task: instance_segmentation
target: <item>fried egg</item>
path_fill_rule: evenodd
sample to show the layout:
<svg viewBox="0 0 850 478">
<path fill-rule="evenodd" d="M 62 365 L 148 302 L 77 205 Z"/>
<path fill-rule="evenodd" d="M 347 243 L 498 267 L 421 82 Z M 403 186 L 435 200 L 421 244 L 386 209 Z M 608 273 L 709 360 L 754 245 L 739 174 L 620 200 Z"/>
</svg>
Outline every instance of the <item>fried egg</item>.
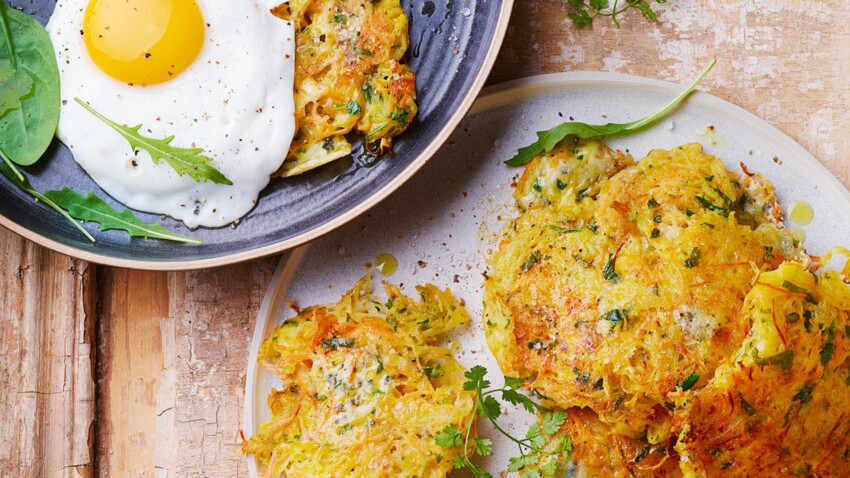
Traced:
<svg viewBox="0 0 850 478">
<path fill-rule="evenodd" d="M 293 90 L 295 41 L 292 24 L 273 15 L 270 10 L 278 4 L 264 0 L 227 2 L 180 0 L 60 0 L 47 27 L 57 53 L 61 79 L 62 108 L 57 134 L 83 168 L 108 194 L 133 209 L 172 216 L 190 227 L 222 227 L 242 217 L 253 208 L 260 193 L 285 158 L 294 132 Z M 76 98 L 116 124 L 134 127 L 140 124 L 139 135 L 159 140 L 173 136 L 172 147 L 203 149 L 203 155 L 213 158 L 210 164 L 233 184 L 220 184 L 182 174 L 143 148 L 133 149 L 126 138 L 77 102 Z"/>
</svg>

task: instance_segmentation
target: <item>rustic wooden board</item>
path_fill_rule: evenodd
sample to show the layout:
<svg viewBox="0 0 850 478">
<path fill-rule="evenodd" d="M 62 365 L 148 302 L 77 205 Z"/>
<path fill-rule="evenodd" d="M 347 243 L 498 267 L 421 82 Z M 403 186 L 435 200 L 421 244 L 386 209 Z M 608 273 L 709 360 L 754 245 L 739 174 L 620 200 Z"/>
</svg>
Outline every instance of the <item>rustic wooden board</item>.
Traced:
<svg viewBox="0 0 850 478">
<path fill-rule="evenodd" d="M 273 258 L 211 271 L 166 274 L 95 268 L 27 244 L 9 232 L 0 229 L 0 315 L 3 319 L 0 331 L 0 419 L 11 426 L 0 427 L 0 466 L 26 476 L 70 476 L 221 477 L 246 476 L 244 462 L 238 454 L 247 348 L 257 309 L 277 261 Z M 645 22 L 635 13 L 627 14 L 619 31 L 603 18 L 591 29 L 577 29 L 565 18 L 568 11 L 565 0 L 525 0 L 517 4 L 506 42 L 490 80 L 490 84 L 535 74 L 577 70 L 605 70 L 686 82 L 716 55 L 720 62 L 703 88 L 757 114 L 800 142 L 846 183 L 850 184 L 850 71 L 850 13 L 844 0 L 723 1 L 673 0 L 658 8 L 662 21 L 656 25 Z M 92 375 L 93 343 L 97 343 L 96 394 Z M 96 315 L 93 307 L 94 287 L 100 300 Z"/>
<path fill-rule="evenodd" d="M 0 279 L 2 286 L 0 299 L 0 424 L 0 476 L 94 477 L 94 458 L 91 450 L 94 420 L 94 381 L 93 370 L 94 352 L 93 273 L 87 264 L 46 250 L 26 241 L 0 227 Z"/>
</svg>

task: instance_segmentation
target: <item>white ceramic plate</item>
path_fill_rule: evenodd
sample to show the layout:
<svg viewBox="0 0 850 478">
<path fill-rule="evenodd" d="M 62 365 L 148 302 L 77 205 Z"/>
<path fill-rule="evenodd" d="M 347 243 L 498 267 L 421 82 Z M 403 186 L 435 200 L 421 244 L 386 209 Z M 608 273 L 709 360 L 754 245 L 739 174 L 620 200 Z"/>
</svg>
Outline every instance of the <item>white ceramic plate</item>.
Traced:
<svg viewBox="0 0 850 478">
<path fill-rule="evenodd" d="M 269 415 L 265 400 L 271 388 L 280 385 L 276 377 L 255 363 L 259 342 L 279 323 L 295 313 L 280 299 L 291 298 L 302 306 L 334 302 L 363 274 L 365 265 L 384 252 L 397 257 L 399 269 L 389 280 L 415 296 L 414 285 L 428 282 L 451 289 L 465 300 L 474 323 L 460 329 L 452 339 L 460 343 L 459 361 L 466 366 L 485 364 L 498 385 L 500 374 L 495 361 L 486 346 L 480 322 L 484 259 L 504 221 L 517 215 L 511 196 L 511 179 L 521 171 L 502 164 L 520 148 L 534 141 L 538 130 L 547 129 L 571 117 L 588 123 L 627 122 L 654 112 L 682 90 L 682 86 L 649 79 L 606 73 L 570 73 L 534 77 L 488 89 L 443 148 L 408 184 L 368 214 L 294 253 L 280 266 L 259 315 L 248 367 L 244 432 L 249 437 Z M 707 151 L 721 157 L 729 168 L 740 172 L 739 163 L 744 162 L 751 171 L 763 173 L 774 183 L 783 206 L 800 199 L 814 206 L 814 221 L 804 228 L 809 253 L 820 254 L 835 245 L 850 245 L 850 193 L 813 157 L 783 133 L 752 114 L 709 94 L 696 93 L 675 113 L 655 127 L 634 135 L 610 139 L 607 143 L 640 158 L 653 148 L 668 148 L 694 141 L 703 143 Z M 495 475 L 506 468 L 508 457 L 516 455 L 516 449 L 485 425 L 478 430 L 495 441 L 495 454 L 480 463 Z M 520 434 L 532 417 L 513 409 L 502 420 Z M 257 476 L 256 462 L 249 460 L 251 476 Z"/>
</svg>

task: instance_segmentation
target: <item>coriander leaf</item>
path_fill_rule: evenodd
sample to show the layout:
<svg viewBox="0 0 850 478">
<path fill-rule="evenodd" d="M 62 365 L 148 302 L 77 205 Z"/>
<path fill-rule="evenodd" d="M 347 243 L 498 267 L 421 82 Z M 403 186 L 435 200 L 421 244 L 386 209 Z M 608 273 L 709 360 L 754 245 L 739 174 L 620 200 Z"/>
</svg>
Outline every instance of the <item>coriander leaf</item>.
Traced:
<svg viewBox="0 0 850 478">
<path fill-rule="evenodd" d="M 118 212 L 90 191 L 85 197 L 65 187 L 60 191 L 47 191 L 44 195 L 52 201 L 67 211 L 73 218 L 100 223 L 102 230 L 122 230 L 128 232 L 131 237 L 140 237 L 196 244 L 200 244 L 200 241 L 171 232 L 159 224 L 148 224 L 140 220 L 128 209 Z"/>
<path fill-rule="evenodd" d="M 478 406 L 476 410 L 479 416 L 486 418 L 496 420 L 501 414 L 501 405 L 493 396 L 486 396 L 483 400 L 478 402 Z"/>
<path fill-rule="evenodd" d="M 455 469 L 462 469 L 467 467 L 469 463 L 466 458 L 465 456 L 456 456 L 452 461 L 454 470 Z"/>
<path fill-rule="evenodd" d="M 21 190 L 29 194 L 34 198 L 42 202 L 58 212 L 86 237 L 92 243 L 96 242 L 94 238 L 80 223 L 75 220 L 62 208 L 49 198 L 43 195 L 33 188 L 26 177 L 22 174 L 6 156 L 1 150 L 0 153 L 4 161 L 0 162 L 0 172 Z"/>
<path fill-rule="evenodd" d="M 470 470 L 475 478 L 492 478 L 492 475 L 479 467 L 473 464 L 469 463 L 470 467 Z"/>
<path fill-rule="evenodd" d="M 541 474 L 539 469 L 526 469 L 526 470 L 522 476 L 524 477 L 522 478 L 541 478 Z"/>
<path fill-rule="evenodd" d="M 543 416 L 542 427 L 543 432 L 549 435 L 553 435 L 559 431 L 566 421 L 568 417 L 566 412 L 560 411 L 553 412 L 547 413 Z"/>
<path fill-rule="evenodd" d="M 508 468 L 507 466 L 507 471 L 512 472 L 517 472 L 524 469 L 529 465 L 537 464 L 539 459 L 537 455 L 522 455 L 524 456 L 510 458 Z"/>
<path fill-rule="evenodd" d="M 530 413 L 534 413 L 538 405 L 526 396 L 515 390 L 502 390 L 502 399 L 507 402 L 513 405 L 521 405 L 524 409 Z"/>
<path fill-rule="evenodd" d="M 3 31 L 0 41 L 0 61 L 11 66 L 0 82 L 4 91 L 2 102 L 6 105 L 0 109 L 5 111 L 0 117 L 0 146 L 9 159 L 20 165 L 30 165 L 38 161 L 53 141 L 58 122 L 61 103 L 59 85 L 59 72 L 52 43 L 45 29 L 37 20 L 22 12 L 8 7 L 5 2 L 0 1 L 0 27 Z M 17 100 L 10 98 L 17 95 Z"/>
<path fill-rule="evenodd" d="M 515 390 L 523 386 L 526 381 L 526 378 L 516 378 L 504 376 L 505 387 Z"/>
<path fill-rule="evenodd" d="M 661 110 L 644 118 L 624 124 L 610 123 L 603 125 L 593 125 L 577 122 L 568 122 L 560 124 L 549 130 L 538 132 L 538 139 L 535 143 L 520 149 L 516 155 L 505 163 L 511 166 L 520 166 L 526 164 L 539 154 L 550 151 L 565 138 L 571 135 L 585 139 L 589 139 L 618 134 L 622 134 L 638 130 L 656 122 L 667 115 L 681 104 L 696 88 L 716 64 L 715 58 L 704 71 L 699 75 L 695 81 Z"/>
<path fill-rule="evenodd" d="M 492 454 L 492 441 L 489 439 L 473 437 L 472 438 L 475 445 L 475 452 L 480 456 L 488 456 Z"/>
<path fill-rule="evenodd" d="M 642 0 L 636 5 L 641 12 L 645 19 L 651 22 L 657 22 L 658 20 L 656 13 L 652 9 L 648 2 Z"/>
<path fill-rule="evenodd" d="M 558 461 L 553 458 L 549 460 L 545 464 L 540 467 L 540 469 L 544 474 L 549 475 L 553 475 L 557 472 L 558 466 Z"/>
<path fill-rule="evenodd" d="M 585 10 L 581 10 L 577 13 L 574 12 L 568 13 L 568 17 L 578 26 L 588 26 L 592 25 L 593 18 L 590 17 Z"/>
<path fill-rule="evenodd" d="M 470 391 L 480 391 L 490 386 L 490 382 L 484 379 L 487 373 L 487 369 L 477 364 L 463 374 L 469 380 L 463 384 L 463 389 Z"/>
<path fill-rule="evenodd" d="M 609 7 L 609 3 L 608 0 L 590 0 L 589 4 L 591 8 L 592 8 L 596 10 L 601 10 L 605 9 Z"/>
<path fill-rule="evenodd" d="M 525 438 L 532 449 L 542 449 L 545 445 L 545 439 L 541 433 L 541 427 L 539 423 L 533 423 L 529 428 L 525 436 Z"/>
<path fill-rule="evenodd" d="M 99 113 L 79 98 L 75 98 L 76 102 L 96 117 L 105 123 L 127 140 L 133 150 L 143 150 L 149 153 L 154 164 L 159 164 L 159 160 L 164 160 L 182 177 L 184 173 L 197 182 L 210 180 L 217 184 L 230 185 L 234 184 L 219 171 L 210 165 L 213 159 L 202 154 L 204 150 L 200 148 L 184 148 L 172 146 L 173 136 L 162 139 L 157 139 L 146 137 L 140 134 L 141 124 L 134 127 L 127 127 L 112 121 Z"/>
<path fill-rule="evenodd" d="M 435 439 L 438 446 L 446 448 L 453 448 L 462 445 L 464 440 L 463 435 L 459 429 L 453 424 L 449 424 L 440 433 L 436 435 Z"/>
</svg>

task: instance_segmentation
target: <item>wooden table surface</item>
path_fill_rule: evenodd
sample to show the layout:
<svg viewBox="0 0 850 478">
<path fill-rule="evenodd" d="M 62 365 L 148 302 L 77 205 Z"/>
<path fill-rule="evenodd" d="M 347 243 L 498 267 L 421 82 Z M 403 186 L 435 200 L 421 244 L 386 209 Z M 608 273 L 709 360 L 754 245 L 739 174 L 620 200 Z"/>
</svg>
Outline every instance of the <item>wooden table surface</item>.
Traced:
<svg viewBox="0 0 850 478">
<path fill-rule="evenodd" d="M 246 477 L 245 460 L 238 454 L 247 353 L 256 314 L 278 259 L 274 257 L 215 270 L 173 273 L 138 272 L 97 266 L 47 251 L 0 227 L 0 460 L 0 476 Z M 490 78 L 490 84 L 535 74 L 577 70 L 602 70 L 634 74 L 685 83 L 715 56 L 720 61 L 702 88 L 757 114 L 802 144 L 846 184 L 850 181 L 850 10 L 844 0 L 672 0 L 658 8 L 661 21 L 651 25 L 635 13 L 626 14 L 621 31 L 604 19 L 591 28 L 577 28 L 565 19 L 569 9 L 565 0 L 517 0 L 506 41 Z"/>
</svg>

